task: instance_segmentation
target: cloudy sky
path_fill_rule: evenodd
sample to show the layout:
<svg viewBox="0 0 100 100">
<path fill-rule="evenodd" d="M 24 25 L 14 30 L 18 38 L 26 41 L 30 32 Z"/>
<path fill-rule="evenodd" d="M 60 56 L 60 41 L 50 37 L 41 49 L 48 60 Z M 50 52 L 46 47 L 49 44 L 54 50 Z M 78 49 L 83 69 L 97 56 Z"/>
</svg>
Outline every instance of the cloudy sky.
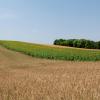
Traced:
<svg viewBox="0 0 100 100">
<path fill-rule="evenodd" d="M 100 40 L 100 0 L 0 0 L 0 39 L 9 40 L 16 40 L 32 42 L 39 43 L 47 43 L 45 44 L 52 43 L 55 39 L 62 38 L 66 39 L 75 38 L 84 38 L 88 39 L 95 40 L 95 41 Z"/>
</svg>

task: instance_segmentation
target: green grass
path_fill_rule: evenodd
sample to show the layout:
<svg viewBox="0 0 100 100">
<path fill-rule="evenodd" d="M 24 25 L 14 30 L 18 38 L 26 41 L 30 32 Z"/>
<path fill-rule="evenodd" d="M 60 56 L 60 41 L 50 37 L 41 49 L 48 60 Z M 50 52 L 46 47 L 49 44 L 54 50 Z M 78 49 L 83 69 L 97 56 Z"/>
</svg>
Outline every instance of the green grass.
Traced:
<svg viewBox="0 0 100 100">
<path fill-rule="evenodd" d="M 0 45 L 1 45 L 9 49 L 16 51 L 21 52 L 28 55 L 35 57 L 42 58 L 62 60 L 78 61 L 100 61 L 100 51 L 98 50 L 86 50 L 82 49 L 70 48 L 64 48 L 52 47 L 44 45 L 41 45 L 29 43 L 14 41 L 0 41 Z"/>
</svg>

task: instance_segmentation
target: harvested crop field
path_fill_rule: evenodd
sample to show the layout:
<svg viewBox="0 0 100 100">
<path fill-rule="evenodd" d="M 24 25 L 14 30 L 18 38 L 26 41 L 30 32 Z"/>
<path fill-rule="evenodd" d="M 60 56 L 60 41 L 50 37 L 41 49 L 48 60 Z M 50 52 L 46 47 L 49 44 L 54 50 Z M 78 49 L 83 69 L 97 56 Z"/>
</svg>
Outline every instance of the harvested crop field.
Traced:
<svg viewBox="0 0 100 100">
<path fill-rule="evenodd" d="M 50 60 L 34 58 L 31 57 L 20 53 L 8 50 L 2 47 L 0 47 L 0 100 L 99 100 L 100 98 L 100 62 L 74 62 L 68 61 Z"/>
</svg>

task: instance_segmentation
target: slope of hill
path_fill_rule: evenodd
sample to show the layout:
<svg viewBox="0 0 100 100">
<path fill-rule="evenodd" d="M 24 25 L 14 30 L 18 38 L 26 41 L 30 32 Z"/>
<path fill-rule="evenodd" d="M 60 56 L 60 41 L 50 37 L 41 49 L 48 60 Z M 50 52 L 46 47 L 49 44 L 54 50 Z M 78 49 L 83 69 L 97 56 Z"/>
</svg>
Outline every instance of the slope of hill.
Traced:
<svg viewBox="0 0 100 100">
<path fill-rule="evenodd" d="M 98 50 L 86 50 L 82 49 L 70 48 L 63 48 L 56 46 L 58 47 L 43 45 L 35 44 L 22 42 L 12 41 L 0 41 L 0 45 L 1 45 L 9 49 L 24 53 L 31 56 L 36 57 L 42 58 L 53 59 L 63 60 L 78 61 L 99 61 L 100 59 L 100 51 Z"/>
<path fill-rule="evenodd" d="M 100 62 L 74 62 L 66 61 L 50 60 L 34 58 L 30 56 L 22 54 L 21 53 L 9 50 L 0 46 L 0 100 L 66 100 L 71 100 L 73 97 L 73 100 L 99 100 L 100 95 Z"/>
</svg>

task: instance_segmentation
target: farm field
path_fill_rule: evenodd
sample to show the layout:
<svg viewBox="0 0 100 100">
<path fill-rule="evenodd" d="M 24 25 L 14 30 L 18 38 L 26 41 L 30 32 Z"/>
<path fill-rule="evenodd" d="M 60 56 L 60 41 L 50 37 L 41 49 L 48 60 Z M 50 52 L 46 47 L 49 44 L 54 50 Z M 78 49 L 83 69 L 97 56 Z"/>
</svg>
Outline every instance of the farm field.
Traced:
<svg viewBox="0 0 100 100">
<path fill-rule="evenodd" d="M 1 45 L 9 49 L 16 51 L 21 52 L 28 55 L 39 58 L 44 58 L 51 59 L 60 60 L 79 61 L 100 61 L 100 50 L 86 49 L 69 48 L 66 48 L 62 47 L 62 48 L 59 46 L 51 46 L 45 45 L 35 44 L 22 42 L 14 41 L 0 41 L 0 45 Z"/>
<path fill-rule="evenodd" d="M 34 58 L 30 56 L 22 54 L 18 52 L 12 51 L 0 46 L 0 100 L 99 100 L 100 98 L 100 61 L 96 62 L 81 62 L 69 61 L 49 60 L 37 58 Z M 11 47 L 10 43 L 8 47 Z M 99 54 L 99 53 L 100 52 L 96 53 Z"/>
</svg>

